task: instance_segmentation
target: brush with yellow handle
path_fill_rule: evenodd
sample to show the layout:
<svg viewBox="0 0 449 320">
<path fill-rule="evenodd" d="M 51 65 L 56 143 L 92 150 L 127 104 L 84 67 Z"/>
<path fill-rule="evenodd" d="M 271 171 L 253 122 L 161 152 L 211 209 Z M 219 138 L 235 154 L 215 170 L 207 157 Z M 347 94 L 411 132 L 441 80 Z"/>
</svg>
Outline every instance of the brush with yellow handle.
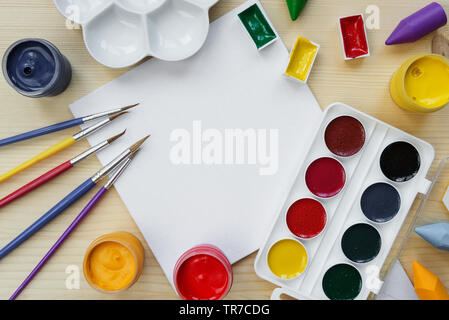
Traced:
<svg viewBox="0 0 449 320">
<path fill-rule="evenodd" d="M 76 142 L 82 139 L 95 132 L 126 112 L 120 112 L 120 113 L 110 116 L 106 119 L 99 122 L 79 132 L 72 136 L 67 138 L 60 142 L 37 155 L 9 171 L 0 176 L 0 183 L 20 172 L 41 161 L 63 150 L 72 145 Z"/>
</svg>

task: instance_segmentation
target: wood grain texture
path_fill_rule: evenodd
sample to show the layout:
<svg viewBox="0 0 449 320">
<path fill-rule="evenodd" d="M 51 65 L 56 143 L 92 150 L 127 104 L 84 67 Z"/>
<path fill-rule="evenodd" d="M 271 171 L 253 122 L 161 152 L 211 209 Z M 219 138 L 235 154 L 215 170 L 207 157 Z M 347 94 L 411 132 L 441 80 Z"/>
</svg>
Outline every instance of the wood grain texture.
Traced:
<svg viewBox="0 0 449 320">
<path fill-rule="evenodd" d="M 297 21 L 290 20 L 284 0 L 261 0 L 263 5 L 280 36 L 289 49 L 297 36 L 302 35 L 320 44 L 321 49 L 309 80 L 309 85 L 323 108 L 332 102 L 341 101 L 433 144 L 436 150 L 436 160 L 431 171 L 433 175 L 440 160 L 449 155 L 449 108 L 430 115 L 413 114 L 396 107 L 389 94 L 388 85 L 391 75 L 406 58 L 413 54 L 430 51 L 432 34 L 415 43 L 389 47 L 384 45 L 384 41 L 402 18 L 422 7 L 422 0 L 358 0 L 310 0 Z M 91 58 L 84 46 L 81 30 L 67 29 L 63 18 L 55 8 L 51 0 L 1 0 L 0 5 L 0 50 L 2 54 L 12 42 L 25 37 L 41 37 L 53 42 L 69 59 L 73 67 L 73 79 L 67 91 L 55 98 L 31 99 L 20 96 L 0 76 L 0 137 L 5 137 L 57 122 L 72 118 L 68 105 L 129 69 L 114 70 L 104 67 Z M 68 265 L 77 265 L 82 273 L 82 261 L 86 248 L 93 239 L 102 234 L 118 231 L 127 231 L 143 238 L 115 190 L 111 190 L 75 231 L 21 295 L 20 299 L 177 299 L 145 241 L 146 257 L 142 278 L 129 290 L 118 295 L 103 295 L 90 288 L 81 273 L 80 289 L 68 290 L 65 284 L 67 276 L 65 270 Z M 39 190 L 0 210 L 0 246 L 4 245 L 101 166 L 97 158 L 91 158 Z M 88 198 L 93 196 L 95 189 L 0 262 L 0 299 L 8 298 L 84 206 Z M 380 30 L 368 30 L 371 57 L 344 62 L 337 30 L 337 17 L 363 12 L 368 6 L 375 4 L 380 8 Z M 235 281 L 228 299 L 267 299 L 275 286 L 257 277 L 253 269 L 255 253 L 234 265 Z M 438 275 L 449 288 L 449 254 L 432 248 L 417 236 L 412 238 L 401 258 L 411 276 L 411 259 L 416 259 Z M 65 131 L 23 142 L 0 149 L 0 171 L 4 171 L 59 141 L 62 134 L 69 135 L 78 132 L 77 127 Z M 0 185 L 0 195 L 5 195 L 50 169 L 88 148 L 88 143 L 83 141 L 25 171 Z M 449 183 L 449 176 L 444 176 L 444 181 L 437 185 L 425 214 L 432 219 L 448 219 L 448 213 L 443 209 L 440 201 L 445 183 Z M 212 21 L 243 2 L 243 0 L 221 0 L 210 12 Z M 444 7 L 449 13 L 449 5 L 445 2 Z"/>
<path fill-rule="evenodd" d="M 435 53 L 442 55 L 446 57 L 449 57 L 449 26 L 446 26 L 439 29 L 436 34 L 432 41 L 432 52 Z"/>
</svg>

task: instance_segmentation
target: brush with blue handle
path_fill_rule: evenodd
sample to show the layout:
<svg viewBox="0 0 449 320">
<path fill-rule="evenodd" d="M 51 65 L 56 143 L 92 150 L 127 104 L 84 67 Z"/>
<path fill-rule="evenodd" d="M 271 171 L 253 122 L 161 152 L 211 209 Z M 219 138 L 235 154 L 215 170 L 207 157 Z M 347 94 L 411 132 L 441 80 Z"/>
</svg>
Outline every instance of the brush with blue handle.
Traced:
<svg viewBox="0 0 449 320">
<path fill-rule="evenodd" d="M 91 115 L 70 120 L 45 127 L 24 133 L 14 136 L 2 139 L 0 139 L 0 147 L 3 146 L 21 141 L 44 135 L 54 132 L 66 129 L 71 127 L 78 126 L 87 122 L 104 117 L 114 115 L 132 108 L 139 104 L 132 105 L 98 113 Z"/>
</svg>

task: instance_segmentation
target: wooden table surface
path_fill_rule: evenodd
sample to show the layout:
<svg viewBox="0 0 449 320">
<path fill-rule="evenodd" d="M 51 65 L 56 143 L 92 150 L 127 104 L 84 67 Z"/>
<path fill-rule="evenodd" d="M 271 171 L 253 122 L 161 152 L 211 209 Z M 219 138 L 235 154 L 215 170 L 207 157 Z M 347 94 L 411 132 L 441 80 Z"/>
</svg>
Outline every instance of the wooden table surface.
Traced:
<svg viewBox="0 0 449 320">
<path fill-rule="evenodd" d="M 302 35 L 320 44 L 320 52 L 309 80 L 309 85 L 323 108 L 334 101 L 344 102 L 433 144 L 436 151 L 436 160 L 431 170 L 433 174 L 439 161 L 449 155 L 449 108 L 430 115 L 415 114 L 398 109 L 390 97 L 388 87 L 390 76 L 406 58 L 415 53 L 430 52 L 431 35 L 415 43 L 389 47 L 384 46 L 384 41 L 400 20 L 423 6 L 423 0 L 310 0 L 297 22 L 291 22 L 284 0 L 261 0 L 262 4 L 288 49 L 297 36 Z M 68 105 L 128 70 L 110 69 L 99 64 L 90 56 L 84 46 L 81 29 L 67 29 L 65 20 L 56 9 L 51 0 L 1 0 L 0 5 L 0 50 L 2 54 L 11 43 L 26 36 L 44 38 L 54 43 L 73 64 L 73 77 L 70 87 L 62 94 L 54 98 L 29 99 L 17 94 L 0 76 L 0 137 L 6 137 L 46 125 L 72 118 Z M 90 288 L 82 274 L 82 262 L 85 251 L 90 242 L 99 235 L 120 230 L 131 232 L 144 240 L 115 190 L 112 190 L 82 223 L 21 295 L 21 299 L 173 299 L 177 298 L 145 242 L 146 258 L 142 277 L 129 291 L 115 295 L 101 294 Z M 0 247 L 7 243 L 27 226 L 100 167 L 99 161 L 93 157 L 39 190 L 0 210 Z M 25 278 L 87 202 L 79 201 L 0 262 L 0 299 L 7 299 Z M 379 7 L 380 28 L 368 31 L 371 57 L 350 61 L 343 60 L 337 28 L 337 17 L 364 12 L 370 4 Z M 267 299 L 275 286 L 257 277 L 253 269 L 254 253 L 234 265 L 235 282 L 228 298 L 237 299 Z M 420 239 L 414 239 L 403 253 L 401 260 L 411 277 L 411 259 L 417 259 L 441 278 L 449 288 L 449 253 L 436 250 Z M 75 133 L 79 128 L 73 128 L 60 133 L 45 136 L 0 149 L 0 170 L 4 172 L 60 140 L 61 136 Z M 83 141 L 0 184 L 0 194 L 3 196 L 49 169 L 81 152 L 89 146 Z M 425 214 L 446 219 L 449 215 L 443 211 L 440 201 L 444 184 L 449 183 L 449 176 L 444 176 L 445 181 L 438 184 Z M 209 11 L 212 21 L 243 2 L 242 0 L 221 0 Z M 66 282 L 77 274 L 65 272 L 70 265 L 80 270 L 80 289 L 66 289 Z M 444 0 L 445 9 L 449 12 L 449 4 Z M 83 199 L 93 197 L 94 190 Z"/>
</svg>

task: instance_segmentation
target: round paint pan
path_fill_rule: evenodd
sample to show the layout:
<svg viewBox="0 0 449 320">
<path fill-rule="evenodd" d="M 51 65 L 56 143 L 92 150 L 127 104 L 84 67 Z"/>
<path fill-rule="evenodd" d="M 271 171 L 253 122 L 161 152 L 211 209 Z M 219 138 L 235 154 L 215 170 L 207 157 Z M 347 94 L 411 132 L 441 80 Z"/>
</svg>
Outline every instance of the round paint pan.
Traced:
<svg viewBox="0 0 449 320">
<path fill-rule="evenodd" d="M 272 274 L 281 279 L 290 280 L 299 277 L 305 270 L 308 264 L 308 254 L 306 248 L 302 243 L 294 239 L 285 238 L 278 241 L 273 244 L 268 251 L 267 256 L 267 264 Z"/>
<path fill-rule="evenodd" d="M 415 177 L 419 170 L 420 169 L 421 161 L 419 153 L 413 145 L 404 141 L 400 141 L 389 144 L 383 151 L 380 158 L 380 168 L 384 175 L 390 180 L 396 182 L 405 182 L 410 180 Z"/>
<path fill-rule="evenodd" d="M 371 221 L 377 223 L 386 223 L 393 219 L 399 211 L 401 206 L 401 198 L 399 193 L 395 187 L 388 183 L 382 182 L 371 184 L 363 193 L 360 202 L 362 213 Z"/>
<path fill-rule="evenodd" d="M 326 145 L 330 152 L 339 157 L 350 157 L 358 153 L 363 148 L 366 139 L 366 135 L 364 127 L 360 121 L 351 116 L 339 116 L 329 122 L 324 133 L 324 140 Z"/>
<path fill-rule="evenodd" d="M 340 263 L 342 264 L 337 264 L 328 269 L 324 275 L 322 281 L 322 288 L 326 296 L 331 300 L 354 300 L 358 296 L 361 291 L 362 287 L 362 277 L 360 273 L 354 266 L 344 263 Z"/>
<path fill-rule="evenodd" d="M 294 202 L 289 208 L 286 215 L 286 223 L 289 230 L 294 236 L 305 240 L 314 238 L 321 234 L 325 227 L 326 226 L 327 218 L 326 210 L 320 202 L 314 199 L 308 198 L 303 198 Z"/>
<path fill-rule="evenodd" d="M 341 240 L 341 247 L 344 254 L 348 259 L 356 263 L 365 263 L 373 260 L 380 252 L 382 242 L 379 231 L 372 225 L 364 223 L 360 223 L 350 226 L 344 233 Z"/>
<path fill-rule="evenodd" d="M 346 181 L 346 173 L 342 164 L 336 159 L 328 157 L 323 157 L 315 160 L 308 166 L 305 175 L 305 182 L 309 190 L 316 196 L 322 198 L 331 198 L 340 193 L 344 186 Z"/>
</svg>

